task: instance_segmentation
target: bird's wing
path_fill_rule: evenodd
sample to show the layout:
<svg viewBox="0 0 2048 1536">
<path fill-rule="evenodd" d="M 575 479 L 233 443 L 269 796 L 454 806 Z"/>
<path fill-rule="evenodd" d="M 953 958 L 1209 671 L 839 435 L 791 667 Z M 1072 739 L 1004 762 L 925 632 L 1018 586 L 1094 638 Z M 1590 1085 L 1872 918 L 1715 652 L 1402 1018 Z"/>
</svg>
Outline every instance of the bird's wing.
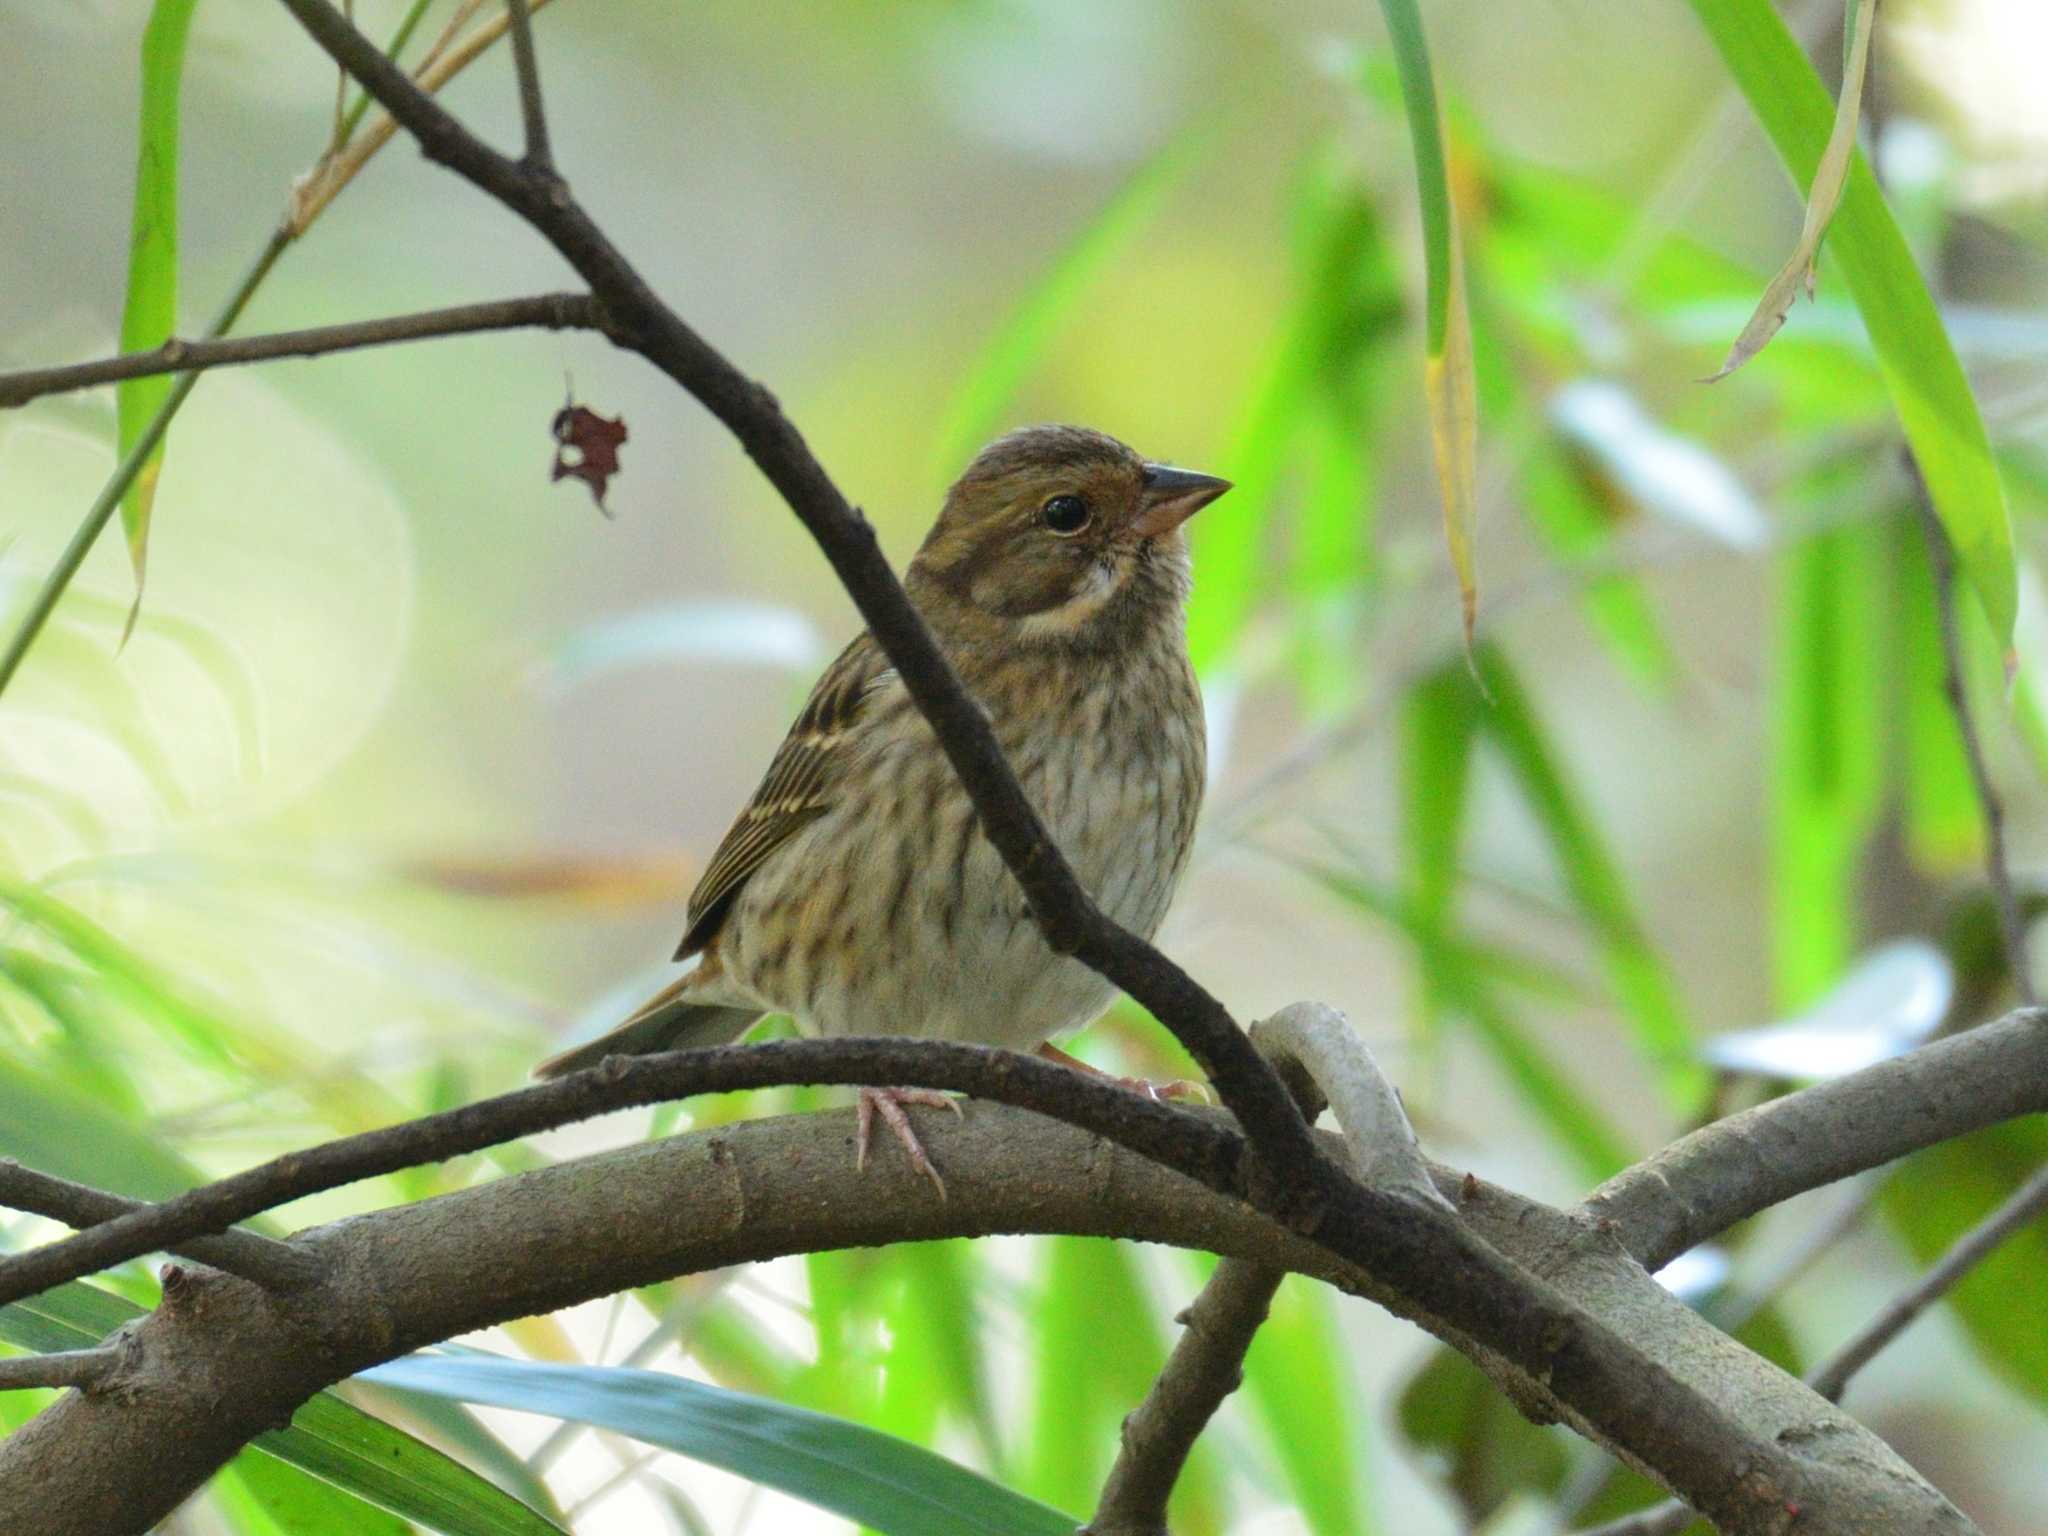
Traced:
<svg viewBox="0 0 2048 1536">
<path fill-rule="evenodd" d="M 877 644 L 865 631 L 847 646 L 819 680 L 748 805 L 728 831 L 693 892 L 688 906 L 688 926 L 675 957 L 681 960 L 704 949 L 715 936 L 745 882 L 784 843 L 833 804 L 853 741 L 852 728 L 875 689 L 893 674 Z"/>
</svg>

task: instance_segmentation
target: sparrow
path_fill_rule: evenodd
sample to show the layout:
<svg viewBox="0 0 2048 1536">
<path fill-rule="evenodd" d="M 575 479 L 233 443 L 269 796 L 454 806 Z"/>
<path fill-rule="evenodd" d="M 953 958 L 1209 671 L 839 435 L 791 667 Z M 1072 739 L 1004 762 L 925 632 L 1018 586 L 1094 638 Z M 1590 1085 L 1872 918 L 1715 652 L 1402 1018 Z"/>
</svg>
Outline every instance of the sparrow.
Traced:
<svg viewBox="0 0 2048 1536">
<path fill-rule="evenodd" d="M 768 1013 L 789 1013 L 805 1033 L 826 1036 L 905 1035 L 1038 1051 L 1079 1066 L 1048 1043 L 1095 1020 L 1117 993 L 1096 971 L 1050 950 L 933 733 L 873 637 L 863 631 L 826 670 L 694 889 L 677 958 L 695 966 L 614 1029 L 535 1068 L 548 1079 L 622 1055 L 730 1043 Z M 1078 426 L 1046 425 L 1018 429 L 984 448 L 955 483 L 904 577 L 905 589 L 963 684 L 985 710 L 1020 784 L 1083 886 L 1110 918 L 1149 940 L 1157 931 L 1187 864 L 1205 783 L 1205 717 L 1184 634 L 1191 573 L 1184 521 L 1230 488 L 1227 480 L 1146 460 L 1117 439 Z M 864 1168 L 874 1116 L 889 1124 L 916 1168 L 945 1191 L 902 1106 L 957 1104 L 929 1090 L 862 1088 L 856 1156 Z"/>
</svg>

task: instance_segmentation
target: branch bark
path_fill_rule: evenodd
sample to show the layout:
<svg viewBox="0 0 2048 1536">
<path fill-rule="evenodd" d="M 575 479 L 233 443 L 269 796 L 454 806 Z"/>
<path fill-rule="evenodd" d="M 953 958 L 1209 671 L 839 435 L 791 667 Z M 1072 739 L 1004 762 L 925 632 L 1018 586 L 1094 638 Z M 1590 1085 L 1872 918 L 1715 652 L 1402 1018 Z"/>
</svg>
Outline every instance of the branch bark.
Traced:
<svg viewBox="0 0 2048 1536">
<path fill-rule="evenodd" d="M 15 407 L 44 396 L 152 375 L 197 373 L 214 368 L 291 357 L 310 357 L 359 348 L 518 328 L 603 329 L 602 309 L 587 295 L 560 293 L 445 308 L 356 322 L 247 337 L 192 340 L 173 338 L 157 349 L 69 365 L 0 374 L 0 409 Z"/>
<path fill-rule="evenodd" d="M 823 1249 L 1003 1232 L 1061 1232 L 1169 1243 L 1310 1274 L 1387 1306 L 1472 1353 L 1534 1413 L 1565 1418 L 1641 1468 L 1649 1466 L 1566 1401 L 1580 1391 L 1577 1345 L 1559 1342 L 1548 1378 L 1485 1348 L 1428 1300 L 1229 1197 L 1098 1137 L 1009 1106 L 970 1102 L 960 1123 L 942 1116 L 923 1133 L 948 1174 L 950 1199 L 937 1202 L 916 1170 L 893 1158 L 854 1172 L 850 1111 L 750 1122 L 609 1153 L 314 1229 L 293 1239 L 320 1262 L 320 1283 L 280 1294 L 208 1270 L 188 1269 L 157 1311 L 126 1335 L 129 1358 L 102 1393 L 68 1395 L 0 1444 L 0 1530 L 33 1529 L 41 1536 L 97 1536 L 146 1530 L 247 1441 L 324 1385 L 433 1341 L 666 1277 Z M 1460 1196 L 1463 1222 L 1522 1268 L 1543 1273 L 1563 1308 L 1632 1341 L 1640 1410 L 1657 1419 L 1680 1403 L 1685 1441 L 1736 1486 L 1714 1513 L 1730 1532 L 1778 1532 L 1787 1498 L 1809 1510 L 1799 1533 L 1967 1533 L 1973 1528 L 1875 1438 L 1669 1296 L 1607 1236 L 1577 1219 L 1444 1168 L 1433 1170 L 1441 1191 Z M 1188 1116 L 1235 1135 L 1215 1112 Z"/>
<path fill-rule="evenodd" d="M 1579 1206 L 1581 1214 L 1610 1225 L 1631 1254 L 1650 1271 L 1749 1216 L 1802 1193 L 1954 1137 L 2024 1114 L 2048 1111 L 2048 1013 L 2026 1009 L 1846 1076 L 1783 1097 L 1697 1130 L 1606 1182 Z"/>
</svg>

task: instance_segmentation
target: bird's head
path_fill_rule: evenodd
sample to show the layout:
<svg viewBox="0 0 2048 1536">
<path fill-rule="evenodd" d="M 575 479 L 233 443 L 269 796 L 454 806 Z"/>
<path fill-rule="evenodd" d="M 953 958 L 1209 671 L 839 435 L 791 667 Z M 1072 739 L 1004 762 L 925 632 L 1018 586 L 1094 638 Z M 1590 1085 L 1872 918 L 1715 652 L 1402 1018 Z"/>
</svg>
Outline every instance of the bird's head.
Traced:
<svg viewBox="0 0 2048 1536">
<path fill-rule="evenodd" d="M 911 566 L 912 589 L 928 612 L 936 602 L 963 619 L 990 621 L 1015 640 L 1084 645 L 1105 644 L 1121 630 L 1178 614 L 1190 584 L 1184 521 L 1230 488 L 1230 482 L 1213 476 L 1151 463 L 1117 440 L 1099 432 L 1071 426 L 1034 426 L 1011 432 L 983 450 L 949 491 L 940 516 Z"/>
</svg>

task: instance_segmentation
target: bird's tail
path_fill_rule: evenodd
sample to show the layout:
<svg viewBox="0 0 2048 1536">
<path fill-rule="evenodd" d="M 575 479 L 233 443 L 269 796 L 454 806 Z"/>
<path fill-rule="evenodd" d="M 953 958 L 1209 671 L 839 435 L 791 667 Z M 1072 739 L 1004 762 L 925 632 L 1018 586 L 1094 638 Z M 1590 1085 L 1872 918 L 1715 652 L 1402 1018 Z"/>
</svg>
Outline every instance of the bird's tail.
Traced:
<svg viewBox="0 0 2048 1536">
<path fill-rule="evenodd" d="M 602 1036 L 543 1061 L 533 1071 L 536 1079 L 556 1078 L 596 1064 L 611 1055 L 641 1055 L 676 1049 L 722 1045 L 738 1039 L 762 1014 L 760 1010 L 696 1002 L 685 995 L 685 984 L 698 978 L 694 972 L 652 998 L 624 1022 Z"/>
</svg>

